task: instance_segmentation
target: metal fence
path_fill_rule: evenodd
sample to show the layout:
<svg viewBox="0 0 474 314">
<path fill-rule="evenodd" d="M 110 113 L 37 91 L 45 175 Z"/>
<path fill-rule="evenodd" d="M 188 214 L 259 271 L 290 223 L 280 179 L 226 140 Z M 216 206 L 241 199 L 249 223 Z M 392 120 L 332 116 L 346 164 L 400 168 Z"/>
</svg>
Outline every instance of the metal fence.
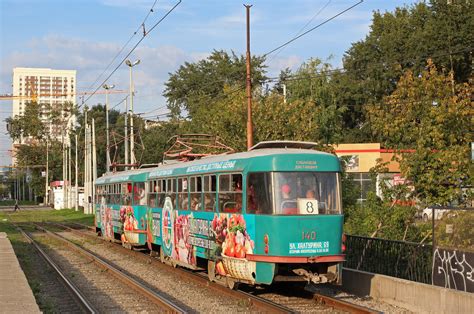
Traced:
<svg viewBox="0 0 474 314">
<path fill-rule="evenodd" d="M 426 245 L 417 243 L 359 236 L 347 235 L 346 246 L 347 246 L 345 267 L 370 272 L 396 277 L 418 282 L 432 284 L 432 259 L 433 249 L 432 245 Z"/>
</svg>

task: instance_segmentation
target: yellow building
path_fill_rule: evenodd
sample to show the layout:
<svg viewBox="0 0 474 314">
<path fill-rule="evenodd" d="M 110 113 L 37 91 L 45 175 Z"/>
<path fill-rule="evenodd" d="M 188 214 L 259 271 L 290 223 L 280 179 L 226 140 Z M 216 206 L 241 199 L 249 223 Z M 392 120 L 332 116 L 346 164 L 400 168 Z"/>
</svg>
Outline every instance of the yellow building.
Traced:
<svg viewBox="0 0 474 314">
<path fill-rule="evenodd" d="M 379 182 L 380 180 L 389 178 L 390 184 L 395 185 L 404 182 L 404 180 L 399 173 L 400 171 L 398 163 L 392 160 L 394 154 L 393 150 L 383 149 L 381 148 L 380 143 L 352 143 L 348 144 L 344 144 L 334 145 L 336 155 L 339 157 L 346 157 L 348 161 L 346 167 L 347 172 L 352 173 L 354 180 L 360 187 L 361 194 L 357 201 L 362 202 L 366 200 L 367 192 L 375 189 L 375 191 L 380 197 Z M 379 162 L 387 163 L 388 173 L 379 175 L 375 183 L 370 176 L 370 170 L 376 166 Z"/>
</svg>

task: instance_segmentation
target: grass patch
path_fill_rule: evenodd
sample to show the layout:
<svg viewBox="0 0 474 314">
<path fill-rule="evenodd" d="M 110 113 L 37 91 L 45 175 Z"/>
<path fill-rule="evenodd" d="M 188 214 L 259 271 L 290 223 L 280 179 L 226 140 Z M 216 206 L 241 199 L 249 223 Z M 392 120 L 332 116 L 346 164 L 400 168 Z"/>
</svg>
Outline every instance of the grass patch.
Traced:
<svg viewBox="0 0 474 314">
<path fill-rule="evenodd" d="M 0 221 L 6 218 L 11 221 L 15 223 L 31 223 L 54 222 L 67 223 L 72 222 L 84 224 L 90 226 L 94 225 L 94 215 L 88 215 L 84 214 L 80 211 L 76 211 L 73 209 L 65 209 L 61 210 L 47 209 L 33 209 L 31 210 L 21 210 L 18 212 L 11 212 L 7 217 L 6 213 L 0 213 Z"/>
</svg>

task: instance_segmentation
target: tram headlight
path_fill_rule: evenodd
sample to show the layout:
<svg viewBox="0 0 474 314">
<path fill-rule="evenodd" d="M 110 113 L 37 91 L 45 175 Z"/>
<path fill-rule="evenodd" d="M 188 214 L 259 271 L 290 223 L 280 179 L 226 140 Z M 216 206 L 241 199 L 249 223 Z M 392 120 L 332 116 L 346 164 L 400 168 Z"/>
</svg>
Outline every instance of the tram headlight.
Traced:
<svg viewBox="0 0 474 314">
<path fill-rule="evenodd" d="M 342 236 L 341 251 L 344 252 L 346 251 L 346 246 L 345 244 L 346 240 L 346 236 L 343 232 Z"/>
</svg>

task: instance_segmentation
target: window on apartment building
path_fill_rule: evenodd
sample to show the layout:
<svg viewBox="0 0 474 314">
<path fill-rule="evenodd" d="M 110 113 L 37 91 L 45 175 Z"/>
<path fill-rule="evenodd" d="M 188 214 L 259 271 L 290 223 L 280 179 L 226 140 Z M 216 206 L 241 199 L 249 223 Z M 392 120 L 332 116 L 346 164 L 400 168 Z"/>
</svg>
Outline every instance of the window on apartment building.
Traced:
<svg viewBox="0 0 474 314">
<path fill-rule="evenodd" d="M 371 191 L 375 193 L 375 184 L 371 178 L 369 173 L 351 173 L 354 182 L 359 189 L 359 196 L 357 200 L 358 203 L 362 203 L 366 201 L 367 199 L 367 193 Z"/>
</svg>

